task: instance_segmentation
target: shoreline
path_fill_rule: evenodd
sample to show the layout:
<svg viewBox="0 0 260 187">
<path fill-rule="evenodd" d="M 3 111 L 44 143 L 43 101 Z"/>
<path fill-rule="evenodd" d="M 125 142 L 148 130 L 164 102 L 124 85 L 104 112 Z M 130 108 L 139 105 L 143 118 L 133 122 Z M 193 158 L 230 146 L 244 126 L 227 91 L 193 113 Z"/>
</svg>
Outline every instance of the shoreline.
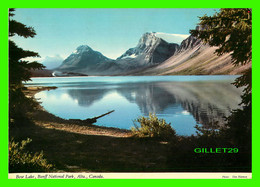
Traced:
<svg viewBox="0 0 260 187">
<path fill-rule="evenodd" d="M 78 173 L 85 172 L 175 172 L 215 172 L 250 171 L 251 167 L 245 159 L 251 156 L 250 151 L 235 155 L 230 155 L 234 161 L 230 164 L 230 157 L 223 161 L 223 155 L 209 156 L 201 156 L 194 152 L 194 146 L 199 147 L 204 147 L 208 145 L 219 146 L 226 142 L 221 141 L 219 142 L 214 139 L 210 139 L 205 143 L 205 138 L 199 139 L 193 136 L 189 137 L 180 137 L 171 141 L 167 141 L 154 138 L 135 138 L 131 132 L 132 131 L 113 128 L 104 127 L 80 122 L 76 123 L 70 120 L 66 120 L 49 113 L 36 101 L 36 109 L 32 112 L 28 114 L 32 123 L 26 123 L 22 126 L 17 125 L 9 129 L 9 136 L 19 141 L 29 138 L 33 141 L 28 146 L 28 151 L 33 153 L 42 151 L 48 162 L 54 165 L 52 172 L 58 173 L 65 172 L 74 172 Z M 46 90 L 50 90 L 50 87 L 31 87 L 24 90 L 25 95 L 33 98 L 36 93 Z M 218 162 L 225 162 L 219 166 Z"/>
<path fill-rule="evenodd" d="M 21 141 L 29 138 L 33 141 L 28 145 L 27 150 L 32 153 L 42 152 L 49 163 L 55 165 L 51 172 L 59 173 L 62 172 L 75 172 L 79 173 L 84 172 L 160 172 L 172 170 L 168 166 L 168 157 L 171 144 L 160 139 L 146 138 L 136 138 L 130 130 L 121 129 L 99 126 L 82 122 L 76 123 L 70 120 L 63 119 L 51 114 L 43 108 L 36 99 L 36 109 L 29 113 L 27 113 L 30 120 L 22 126 L 12 126 L 9 130 L 9 137 L 13 138 L 17 141 Z M 50 89 L 50 87 L 35 87 L 23 90 L 26 96 L 33 98 L 36 93 Z"/>
<path fill-rule="evenodd" d="M 133 135 L 131 131 L 131 130 L 117 128 L 111 127 L 106 127 L 84 122 L 83 120 L 68 119 L 64 119 L 56 116 L 50 113 L 42 107 L 38 101 L 34 97 L 36 93 L 47 90 L 48 91 L 53 89 L 57 89 L 59 87 L 51 86 L 29 86 L 24 90 L 24 94 L 28 97 L 34 98 L 35 102 L 37 103 L 36 110 L 30 114 L 35 124 L 35 125 L 50 129 L 62 130 L 64 131 L 81 134 L 88 135 L 100 135 L 104 136 L 121 137 L 132 137 Z"/>
</svg>

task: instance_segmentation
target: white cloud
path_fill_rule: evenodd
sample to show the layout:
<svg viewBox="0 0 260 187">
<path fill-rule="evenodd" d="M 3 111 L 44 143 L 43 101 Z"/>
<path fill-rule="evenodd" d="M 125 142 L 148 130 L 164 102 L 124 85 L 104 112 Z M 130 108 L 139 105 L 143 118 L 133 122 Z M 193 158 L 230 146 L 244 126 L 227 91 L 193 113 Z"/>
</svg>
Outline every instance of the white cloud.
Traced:
<svg viewBox="0 0 260 187">
<path fill-rule="evenodd" d="M 175 43 L 179 44 L 185 39 L 191 35 L 183 34 L 172 34 L 166 33 L 156 32 L 155 35 L 160 38 L 161 38 L 169 43 Z"/>
<path fill-rule="evenodd" d="M 47 69 L 52 69 L 57 67 L 60 66 L 64 59 L 59 55 L 56 55 L 52 56 L 47 56 L 39 62 L 41 62 L 41 63 L 45 65 Z"/>
</svg>

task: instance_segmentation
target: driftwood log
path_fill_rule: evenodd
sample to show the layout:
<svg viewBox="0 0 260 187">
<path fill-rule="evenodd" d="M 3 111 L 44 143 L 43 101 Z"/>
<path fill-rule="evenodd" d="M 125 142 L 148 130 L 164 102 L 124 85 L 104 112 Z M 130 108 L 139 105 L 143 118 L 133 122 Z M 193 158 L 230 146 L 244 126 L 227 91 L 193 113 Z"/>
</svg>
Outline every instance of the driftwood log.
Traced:
<svg viewBox="0 0 260 187">
<path fill-rule="evenodd" d="M 98 119 L 107 115 L 115 111 L 116 110 L 113 110 L 108 112 L 93 118 L 88 118 L 84 120 L 76 119 L 71 119 L 69 120 L 84 122 L 88 124 L 91 124 L 97 122 L 97 118 Z"/>
</svg>

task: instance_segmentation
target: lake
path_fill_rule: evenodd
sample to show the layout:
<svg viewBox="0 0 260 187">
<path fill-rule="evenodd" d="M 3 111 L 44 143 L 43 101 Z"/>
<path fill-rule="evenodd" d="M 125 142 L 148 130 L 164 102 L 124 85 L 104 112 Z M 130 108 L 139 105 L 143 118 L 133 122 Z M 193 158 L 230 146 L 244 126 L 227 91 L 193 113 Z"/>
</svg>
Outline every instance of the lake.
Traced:
<svg viewBox="0 0 260 187">
<path fill-rule="evenodd" d="M 189 135 L 196 134 L 196 129 L 193 127 L 197 124 L 209 128 L 216 122 L 224 123 L 224 117 L 230 115 L 230 111 L 239 107 L 241 100 L 240 96 L 243 91 L 230 84 L 239 76 L 220 75 L 222 76 L 141 76 L 91 77 L 62 77 L 34 78 L 25 84 L 27 86 L 57 86 L 58 88 L 54 90 L 38 92 L 35 96 L 46 110 L 55 115 L 67 119 L 83 119 L 95 117 L 115 109 L 115 112 L 97 120 L 96 125 L 129 129 L 133 126 L 133 121 L 140 116 L 147 116 L 151 113 L 155 113 L 159 118 L 162 118 L 172 125 L 178 135 Z"/>
</svg>

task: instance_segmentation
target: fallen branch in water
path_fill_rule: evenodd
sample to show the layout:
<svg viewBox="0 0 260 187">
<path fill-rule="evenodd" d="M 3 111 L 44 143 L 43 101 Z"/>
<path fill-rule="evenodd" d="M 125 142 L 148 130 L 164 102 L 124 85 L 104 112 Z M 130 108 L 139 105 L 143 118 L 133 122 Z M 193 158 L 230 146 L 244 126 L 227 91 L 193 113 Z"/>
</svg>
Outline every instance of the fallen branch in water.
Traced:
<svg viewBox="0 0 260 187">
<path fill-rule="evenodd" d="M 91 124 L 97 122 L 97 118 L 98 119 L 107 115 L 115 111 L 116 110 L 111 110 L 113 111 L 110 111 L 99 116 L 92 118 L 88 118 L 84 120 L 76 119 L 71 119 L 69 120 L 78 121 L 85 122 L 89 124 Z"/>
</svg>

